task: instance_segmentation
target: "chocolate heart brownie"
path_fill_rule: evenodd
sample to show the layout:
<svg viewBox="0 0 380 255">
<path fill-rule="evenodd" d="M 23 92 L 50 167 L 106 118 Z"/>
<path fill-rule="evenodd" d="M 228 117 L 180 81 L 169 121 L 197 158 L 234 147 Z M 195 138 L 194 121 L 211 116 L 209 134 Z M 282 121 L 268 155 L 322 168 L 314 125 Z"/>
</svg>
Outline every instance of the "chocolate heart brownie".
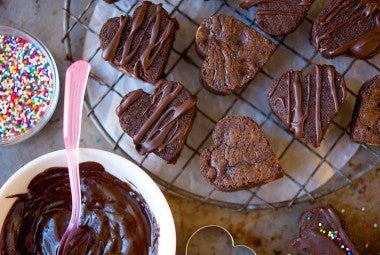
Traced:
<svg viewBox="0 0 380 255">
<path fill-rule="evenodd" d="M 242 116 L 227 116 L 216 123 L 212 136 L 214 142 L 211 147 L 204 150 L 200 155 L 201 165 L 201 173 L 210 184 L 223 191 L 234 191 L 247 189 L 267 183 L 283 176 L 283 171 L 268 142 L 258 124 L 248 117 Z"/>
<path fill-rule="evenodd" d="M 290 70 L 274 81 L 273 85 L 269 94 L 269 104 L 272 110 L 283 123 L 294 133 L 296 138 L 304 138 L 306 142 L 316 147 L 318 147 L 330 123 L 336 115 L 345 98 L 346 92 L 346 87 L 343 77 L 336 71 L 334 66 L 328 65 L 317 65 L 305 76 L 299 71 Z"/>
<path fill-rule="evenodd" d="M 356 255 L 360 254 L 356 250 L 348 235 L 346 233 L 343 225 L 333 207 L 329 205 L 325 207 L 319 207 L 306 211 L 301 215 L 300 222 L 300 236 L 291 244 L 300 251 L 307 252 L 313 255 L 329 254 L 340 255 Z"/>
<path fill-rule="evenodd" d="M 240 0 L 239 6 L 244 9 L 248 9 L 254 6 L 257 6 L 256 15 L 256 21 L 258 25 L 261 29 L 269 34 L 276 36 L 280 36 L 288 34 L 294 31 L 302 22 L 313 1 L 311 0 Z"/>
<path fill-rule="evenodd" d="M 122 128 L 132 138 L 138 152 L 143 155 L 152 152 L 165 160 L 169 163 L 175 163 L 179 156 L 192 125 L 196 112 L 196 97 L 192 95 L 182 84 L 176 82 L 164 80 L 160 80 L 156 85 L 156 90 L 150 95 L 146 93 L 141 89 L 131 92 L 124 96 L 116 111 Z"/>
<path fill-rule="evenodd" d="M 196 49 L 199 55 L 205 59 L 201 68 L 201 79 L 204 87 L 210 91 L 217 94 L 224 95 L 230 94 L 246 86 L 253 78 L 257 72 L 267 61 L 276 48 L 276 45 L 259 33 L 234 17 L 222 14 L 217 14 L 203 21 L 197 31 L 196 36 Z"/>
<path fill-rule="evenodd" d="M 324 57 L 332 58 L 345 53 L 355 58 L 369 58 L 377 54 L 380 50 L 380 0 L 332 0 L 330 4 L 319 14 L 314 23 L 312 30 L 312 42 L 316 50 L 321 52 Z"/>
<path fill-rule="evenodd" d="M 380 146 L 380 75 L 378 75 L 363 84 L 358 94 L 356 103 L 351 124 L 351 139 L 356 142 L 368 144 L 369 145 Z"/>
<path fill-rule="evenodd" d="M 171 18 L 165 9 L 163 9 L 162 4 L 154 4 L 145 0 L 134 12 L 132 17 L 124 16 L 110 18 L 102 27 L 100 33 L 100 43 L 102 50 L 102 57 L 112 65 L 118 69 L 128 74 L 154 84 L 162 77 L 170 52 L 175 36 L 175 32 L 178 28 L 178 24 L 176 20 Z"/>
</svg>

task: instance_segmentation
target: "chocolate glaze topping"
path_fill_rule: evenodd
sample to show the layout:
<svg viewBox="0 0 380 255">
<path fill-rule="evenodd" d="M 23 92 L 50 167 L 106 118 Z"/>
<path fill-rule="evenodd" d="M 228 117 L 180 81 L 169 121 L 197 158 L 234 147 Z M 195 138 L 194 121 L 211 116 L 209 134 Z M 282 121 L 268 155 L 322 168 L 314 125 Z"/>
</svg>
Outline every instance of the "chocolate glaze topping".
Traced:
<svg viewBox="0 0 380 255">
<path fill-rule="evenodd" d="M 177 155 L 184 145 L 187 135 L 190 130 L 191 124 L 184 127 L 180 127 L 181 118 L 186 115 L 195 112 L 196 100 L 192 95 L 188 96 L 181 102 L 176 104 L 172 104 L 181 93 L 188 93 L 182 84 L 176 82 L 164 80 L 160 80 L 156 85 L 156 89 L 150 97 L 150 101 L 148 105 L 145 109 L 141 109 L 140 116 L 135 118 L 143 117 L 144 121 L 131 135 L 136 146 L 137 151 L 143 155 L 154 151 L 163 152 L 168 147 L 176 144 L 175 148 L 172 154 Z M 140 104 L 136 101 L 146 94 L 143 90 L 136 90 L 126 95 L 122 100 L 116 111 L 119 118 L 134 104 Z"/>
<path fill-rule="evenodd" d="M 297 138 L 307 138 L 312 136 L 305 131 L 307 126 L 315 132 L 313 145 L 318 147 L 323 137 L 324 130 L 327 128 L 327 124 L 336 114 L 345 97 L 345 87 L 344 82 L 340 77 L 336 77 L 336 72 L 334 66 L 326 66 L 316 65 L 313 72 L 309 73 L 305 78 L 300 71 L 290 71 L 276 80 L 274 86 L 269 94 L 270 106 L 277 116 L 284 121 L 289 128 L 294 133 Z M 321 109 L 322 105 L 326 106 L 328 100 L 332 100 L 332 105 L 334 109 L 330 109 L 330 116 L 327 116 L 327 121 L 323 121 L 321 115 L 323 111 L 328 111 L 325 109 Z M 285 88 L 283 84 L 284 80 L 287 83 Z M 340 84 L 338 89 L 336 83 Z M 339 90 L 339 99 L 337 91 Z M 310 127 L 314 122 L 314 126 Z M 283 96 L 286 93 L 286 97 Z M 283 90 L 287 91 L 284 93 Z"/>
<path fill-rule="evenodd" d="M 380 2 L 377 0 L 333 0 L 330 4 L 316 19 L 312 31 L 313 39 L 313 43 L 316 49 L 320 51 L 326 57 L 334 57 L 346 53 L 356 58 L 366 58 L 371 57 L 379 51 L 380 45 Z"/>
<path fill-rule="evenodd" d="M 71 241 L 71 248 L 69 254 L 77 255 L 88 254 L 125 254 L 132 255 L 141 254 L 152 255 L 157 254 L 159 228 L 144 199 L 128 185 L 105 171 L 102 165 L 94 162 L 80 163 L 81 188 L 82 196 L 82 212 L 79 231 Z M 28 187 L 28 193 L 11 196 L 17 198 L 8 214 L 1 231 L 0 246 L 0 253 L 5 255 L 14 254 L 44 254 L 49 255 L 56 254 L 60 240 L 69 222 L 71 211 L 71 197 L 68 172 L 67 168 L 55 167 L 47 170 L 33 178 Z"/>
<path fill-rule="evenodd" d="M 340 220 L 335 211 L 330 205 L 326 207 L 319 207 L 305 212 L 301 215 L 300 226 L 300 237 L 293 242 L 293 246 L 302 251 L 306 251 L 313 255 L 329 254 L 334 255 L 346 255 L 348 254 L 355 255 L 359 254 L 345 231 Z"/>
</svg>

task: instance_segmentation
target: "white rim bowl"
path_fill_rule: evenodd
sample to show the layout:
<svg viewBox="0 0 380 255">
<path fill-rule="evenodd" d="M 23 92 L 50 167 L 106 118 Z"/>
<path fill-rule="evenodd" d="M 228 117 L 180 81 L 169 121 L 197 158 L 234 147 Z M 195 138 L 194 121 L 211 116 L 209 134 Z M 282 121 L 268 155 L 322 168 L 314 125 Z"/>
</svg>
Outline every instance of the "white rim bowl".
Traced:
<svg viewBox="0 0 380 255">
<path fill-rule="evenodd" d="M 169 206 L 163 194 L 154 181 L 140 168 L 128 160 L 122 157 L 112 153 L 95 149 L 80 149 L 79 154 L 79 162 L 93 161 L 102 164 L 107 172 L 124 181 L 128 180 L 129 183 L 133 185 L 144 198 L 156 219 L 159 227 L 159 231 L 160 235 L 158 241 L 158 255 L 175 255 L 176 245 L 176 235 L 173 217 Z M 0 230 L 9 210 L 16 199 L 6 197 L 8 196 L 27 192 L 27 187 L 31 180 L 38 174 L 51 167 L 63 167 L 67 166 L 65 150 L 58 150 L 44 155 L 26 164 L 10 177 L 0 190 Z"/>
</svg>

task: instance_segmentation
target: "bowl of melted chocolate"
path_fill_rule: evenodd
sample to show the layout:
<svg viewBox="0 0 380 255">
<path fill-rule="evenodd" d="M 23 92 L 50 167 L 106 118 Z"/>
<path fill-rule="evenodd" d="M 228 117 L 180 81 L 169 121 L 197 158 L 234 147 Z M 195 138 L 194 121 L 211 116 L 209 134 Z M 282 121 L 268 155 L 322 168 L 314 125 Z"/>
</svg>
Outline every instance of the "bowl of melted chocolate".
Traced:
<svg viewBox="0 0 380 255">
<path fill-rule="evenodd" d="M 81 208 L 80 227 L 74 238 L 70 242 L 70 254 L 77 255 L 90 254 L 161 255 L 175 255 L 176 238 L 173 218 L 170 209 L 164 196 L 156 184 L 145 172 L 128 160 L 112 153 L 94 149 L 81 149 L 79 153 L 82 201 Z M 0 190 L 0 255 L 21 254 L 25 255 L 34 254 L 52 255 L 57 253 L 59 242 L 69 222 L 71 213 L 71 197 L 65 150 L 61 150 L 44 155 L 32 161 L 17 171 L 3 186 Z"/>
</svg>

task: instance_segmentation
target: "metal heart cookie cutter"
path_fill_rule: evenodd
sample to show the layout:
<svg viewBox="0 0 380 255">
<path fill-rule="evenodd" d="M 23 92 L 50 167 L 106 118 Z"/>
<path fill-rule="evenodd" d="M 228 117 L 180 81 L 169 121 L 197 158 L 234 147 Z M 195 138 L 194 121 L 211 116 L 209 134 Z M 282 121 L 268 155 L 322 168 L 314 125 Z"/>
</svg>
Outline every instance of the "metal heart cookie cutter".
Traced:
<svg viewBox="0 0 380 255">
<path fill-rule="evenodd" d="M 244 245 L 236 245 L 233 237 L 229 231 L 223 227 L 216 225 L 206 225 L 196 230 L 189 238 L 186 245 L 185 255 L 200 255 L 198 254 L 207 255 L 221 255 L 219 254 L 228 255 L 257 255 L 255 251 L 249 247 Z"/>
</svg>

